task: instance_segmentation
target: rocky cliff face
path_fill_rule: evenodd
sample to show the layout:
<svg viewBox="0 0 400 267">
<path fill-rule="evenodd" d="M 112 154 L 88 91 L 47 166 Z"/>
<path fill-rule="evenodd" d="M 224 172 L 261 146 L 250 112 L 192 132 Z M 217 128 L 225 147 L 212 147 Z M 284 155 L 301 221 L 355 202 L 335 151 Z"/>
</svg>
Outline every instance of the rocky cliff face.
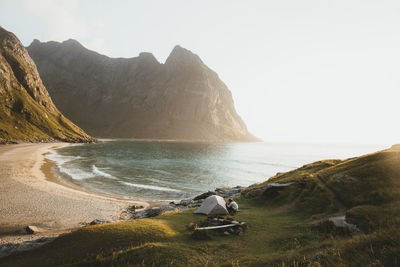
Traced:
<svg viewBox="0 0 400 267">
<path fill-rule="evenodd" d="M 142 53 L 136 58 L 110 58 L 89 50 L 73 39 L 61 43 L 53 42 L 42 43 L 36 40 L 28 48 L 29 53 L 37 65 L 40 74 L 58 108 L 73 121 L 89 133 L 97 137 L 118 138 L 139 138 L 218 141 L 252 141 L 256 140 L 247 130 L 246 126 L 235 110 L 231 93 L 215 72 L 208 68 L 197 55 L 179 46 L 175 47 L 164 64 L 160 64 L 151 53 Z"/>
<path fill-rule="evenodd" d="M 53 103 L 40 78 L 35 65 L 25 48 L 14 34 L 0 27 L 0 131 L 0 143 L 7 142 L 14 140 L 45 140 L 54 139 L 72 142 L 88 142 L 94 140 L 82 130 L 71 122 L 60 113 Z"/>
</svg>

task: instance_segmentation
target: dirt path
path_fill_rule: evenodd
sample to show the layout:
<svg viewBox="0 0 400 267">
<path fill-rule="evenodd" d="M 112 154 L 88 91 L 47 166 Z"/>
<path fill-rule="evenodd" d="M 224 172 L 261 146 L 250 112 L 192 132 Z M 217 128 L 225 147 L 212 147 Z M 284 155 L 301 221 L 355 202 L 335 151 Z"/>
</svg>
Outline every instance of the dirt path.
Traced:
<svg viewBox="0 0 400 267">
<path fill-rule="evenodd" d="M 316 176 L 320 184 L 328 193 L 331 196 L 335 206 L 339 209 L 336 213 L 331 215 L 332 216 L 340 216 L 345 215 L 346 210 L 347 210 L 346 206 L 342 203 L 336 195 L 329 187 L 321 178 L 318 174 L 317 176 Z"/>
<path fill-rule="evenodd" d="M 327 191 L 329 195 L 331 195 L 333 201 L 335 206 L 339 209 L 336 213 L 332 214 L 330 214 L 328 220 L 332 222 L 336 227 L 340 227 L 347 228 L 348 231 L 353 234 L 359 234 L 363 233 L 358 227 L 357 225 L 351 224 L 347 222 L 346 223 L 346 218 L 345 214 L 347 210 L 346 206 L 343 203 L 329 187 L 321 178 L 321 177 L 317 175 L 317 178 L 322 187 Z M 327 218 L 322 218 L 312 222 L 312 224 L 314 224 L 320 222 L 324 219 L 326 219 Z"/>
</svg>

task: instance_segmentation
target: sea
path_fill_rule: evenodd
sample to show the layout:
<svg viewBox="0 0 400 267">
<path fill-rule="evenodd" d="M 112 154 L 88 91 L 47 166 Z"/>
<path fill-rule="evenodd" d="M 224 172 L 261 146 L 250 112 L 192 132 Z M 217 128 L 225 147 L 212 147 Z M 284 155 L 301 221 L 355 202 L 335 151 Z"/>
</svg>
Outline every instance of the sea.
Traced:
<svg viewBox="0 0 400 267">
<path fill-rule="evenodd" d="M 92 192 L 130 199 L 156 201 L 170 201 L 189 198 L 210 190 L 223 187 L 247 186 L 265 181 L 279 172 L 289 171 L 315 161 L 326 159 L 345 159 L 373 152 L 387 148 L 381 145 L 298 144 L 294 143 L 269 143 L 265 142 L 249 143 L 218 143 L 143 141 L 123 141 L 106 141 L 94 144 L 82 144 L 69 146 L 51 150 L 46 157 L 55 162 L 59 172 L 65 181 L 74 184 Z"/>
</svg>

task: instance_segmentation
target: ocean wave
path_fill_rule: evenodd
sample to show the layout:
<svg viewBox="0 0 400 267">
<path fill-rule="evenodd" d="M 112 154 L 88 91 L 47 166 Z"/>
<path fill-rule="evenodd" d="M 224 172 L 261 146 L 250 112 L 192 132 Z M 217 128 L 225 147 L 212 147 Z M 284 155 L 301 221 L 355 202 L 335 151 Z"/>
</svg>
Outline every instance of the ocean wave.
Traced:
<svg viewBox="0 0 400 267">
<path fill-rule="evenodd" d="M 66 166 L 66 163 L 76 160 L 81 160 L 84 158 L 80 156 L 75 156 L 63 155 L 59 154 L 56 150 L 52 149 L 49 152 L 45 157 L 50 160 L 55 162 L 57 167 L 60 172 L 66 174 L 71 178 L 75 180 L 81 180 L 96 177 L 115 178 L 115 177 L 103 171 L 109 168 L 99 168 L 92 164 L 92 171 L 87 171 L 83 170 L 76 166 Z"/>
<path fill-rule="evenodd" d="M 97 168 L 94 164 L 92 167 L 92 173 L 96 176 L 102 176 L 108 178 L 113 178 L 115 177 L 101 170 L 110 169 L 108 168 L 99 168 L 101 169 Z"/>
<path fill-rule="evenodd" d="M 57 167 L 60 172 L 65 174 L 72 178 L 72 179 L 79 180 L 86 179 L 94 176 L 92 175 L 94 174 L 75 168 L 65 167 L 65 164 L 74 160 L 82 159 L 84 157 L 76 156 L 61 155 L 54 149 L 49 149 L 49 154 L 46 155 L 46 158 L 50 160 L 55 162 Z"/>
<path fill-rule="evenodd" d="M 162 191 L 179 192 L 181 192 L 181 190 L 174 189 L 166 187 L 155 186 L 151 185 L 137 184 L 126 182 L 119 181 L 121 183 L 128 186 L 140 188 L 153 190 Z"/>
<path fill-rule="evenodd" d="M 78 156 L 70 156 L 58 154 L 55 150 L 51 149 L 47 151 L 50 153 L 46 155 L 46 158 L 55 162 L 56 162 L 57 165 L 61 165 L 68 162 L 79 159 L 82 159 L 82 157 Z"/>
<path fill-rule="evenodd" d="M 117 179 L 113 176 L 103 171 L 102 171 L 94 165 L 92 165 L 92 169 L 91 171 L 87 171 L 80 169 L 76 167 L 70 167 L 58 166 L 60 172 L 67 174 L 70 177 L 75 180 L 80 180 L 98 177 L 103 177 L 113 179 Z"/>
<path fill-rule="evenodd" d="M 85 179 L 92 178 L 96 175 L 93 174 L 93 172 L 88 172 L 77 168 L 73 168 L 69 167 L 58 166 L 59 171 L 67 175 L 71 178 L 75 180 L 81 180 Z"/>
</svg>

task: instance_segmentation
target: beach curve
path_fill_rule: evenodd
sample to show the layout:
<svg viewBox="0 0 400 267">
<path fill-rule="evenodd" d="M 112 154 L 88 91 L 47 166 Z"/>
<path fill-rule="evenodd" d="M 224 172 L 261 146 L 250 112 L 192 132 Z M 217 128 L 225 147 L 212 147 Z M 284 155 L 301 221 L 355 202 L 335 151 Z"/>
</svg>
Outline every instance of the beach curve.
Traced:
<svg viewBox="0 0 400 267">
<path fill-rule="evenodd" d="M 47 231 L 56 231 L 73 229 L 86 224 L 95 219 L 103 219 L 115 221 L 120 219 L 122 212 L 134 204 L 148 207 L 149 203 L 124 199 L 119 199 L 80 190 L 72 187 L 66 186 L 61 182 L 53 182 L 46 176 L 42 167 L 46 160 L 44 154 L 53 148 L 70 145 L 66 143 L 45 143 L 43 144 L 21 144 L 0 146 L 0 235 L 0 240 L 7 234 L 22 228 L 27 225 L 35 225 Z"/>
</svg>

